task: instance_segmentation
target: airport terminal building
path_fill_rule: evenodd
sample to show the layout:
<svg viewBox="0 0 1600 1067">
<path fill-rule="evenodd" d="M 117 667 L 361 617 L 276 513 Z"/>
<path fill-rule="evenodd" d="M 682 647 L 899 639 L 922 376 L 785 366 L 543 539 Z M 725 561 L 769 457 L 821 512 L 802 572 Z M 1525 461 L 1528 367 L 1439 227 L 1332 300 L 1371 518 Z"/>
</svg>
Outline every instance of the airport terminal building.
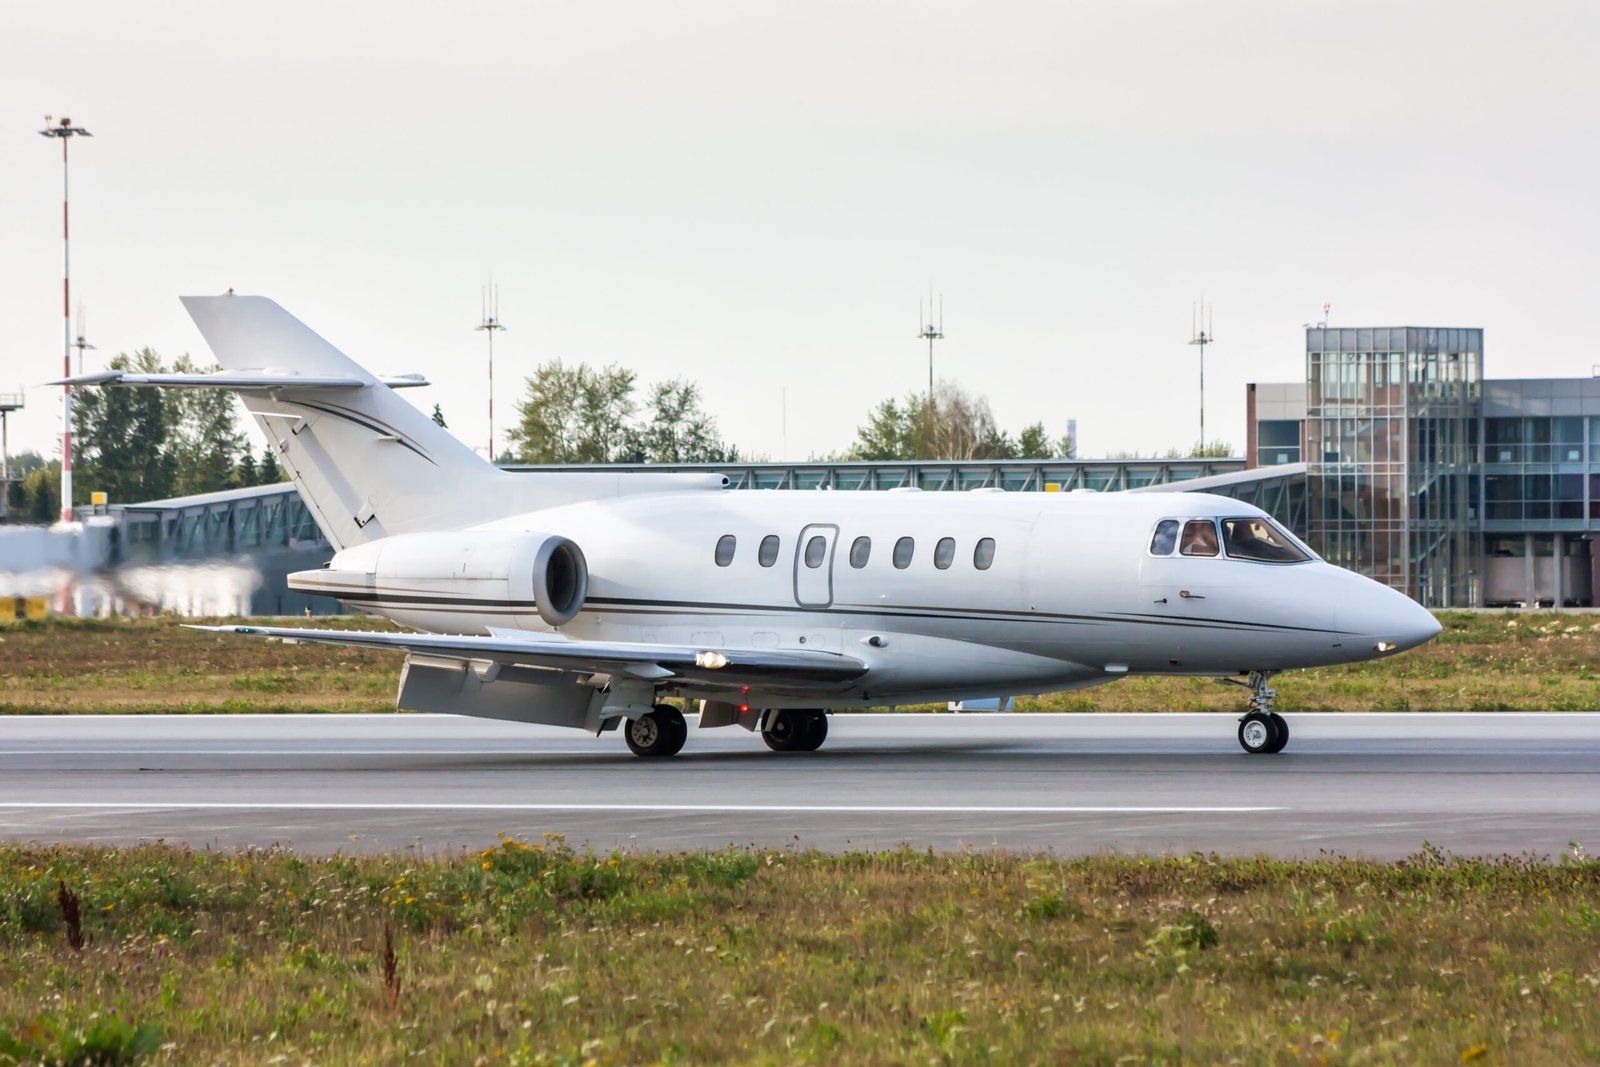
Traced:
<svg viewBox="0 0 1600 1067">
<path fill-rule="evenodd" d="M 1290 383 L 1258 383 L 1247 386 L 1247 468 L 1304 470 L 1306 513 L 1298 532 L 1325 558 L 1401 589 L 1429 607 L 1528 606 L 1595 606 L 1600 587 L 1595 547 L 1600 534 L 1600 376 L 1562 379 L 1485 379 L 1482 328 L 1310 328 L 1305 331 L 1305 379 Z"/>
</svg>

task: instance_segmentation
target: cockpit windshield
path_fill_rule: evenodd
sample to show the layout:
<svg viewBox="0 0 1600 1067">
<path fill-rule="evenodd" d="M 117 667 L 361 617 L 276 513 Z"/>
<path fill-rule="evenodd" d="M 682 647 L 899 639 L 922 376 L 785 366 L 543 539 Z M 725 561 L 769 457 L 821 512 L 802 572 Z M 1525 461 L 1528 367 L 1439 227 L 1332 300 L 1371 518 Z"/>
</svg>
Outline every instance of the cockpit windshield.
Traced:
<svg viewBox="0 0 1600 1067">
<path fill-rule="evenodd" d="M 1310 557 L 1285 534 L 1268 520 L 1258 517 L 1222 518 L 1223 545 L 1229 558 L 1270 563 L 1295 563 L 1307 561 Z"/>
</svg>

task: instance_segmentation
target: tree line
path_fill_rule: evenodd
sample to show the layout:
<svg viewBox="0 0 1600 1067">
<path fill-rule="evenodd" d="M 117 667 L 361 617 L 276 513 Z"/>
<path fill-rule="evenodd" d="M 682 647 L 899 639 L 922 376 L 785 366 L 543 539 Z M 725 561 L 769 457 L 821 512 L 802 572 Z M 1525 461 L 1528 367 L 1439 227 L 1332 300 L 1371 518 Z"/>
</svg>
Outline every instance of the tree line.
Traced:
<svg viewBox="0 0 1600 1067">
<path fill-rule="evenodd" d="M 223 389 L 86 388 L 74 391 L 74 502 L 88 502 L 91 493 L 104 491 L 112 503 L 131 503 L 275 483 L 287 479 L 269 447 L 256 458 L 237 426 L 233 394 Z M 60 462 L 25 453 L 11 460 L 19 481 L 8 487 L 10 507 L 31 522 L 53 522 L 60 510 Z M 218 368 L 197 366 L 187 355 L 167 364 L 148 347 L 133 354 L 120 354 L 111 360 L 108 368 L 139 373 L 206 373 Z"/>
<path fill-rule="evenodd" d="M 269 446 L 256 458 L 238 427 L 233 393 L 223 390 L 79 389 L 74 404 L 75 496 L 85 501 L 93 491 L 105 491 L 113 503 L 129 503 L 287 481 Z M 500 463 L 559 464 L 624 463 L 732 463 L 742 459 L 738 449 L 723 439 L 694 382 L 679 377 L 641 388 L 636 373 L 613 363 L 599 368 L 556 360 L 539 365 L 526 382 Z M 918 392 L 880 402 L 869 411 L 848 448 L 821 458 L 832 461 L 999 460 L 1061 459 L 1072 453 L 1069 437 L 1052 437 L 1038 421 L 1013 434 L 998 427 L 986 398 L 942 381 L 931 395 Z M 26 452 L 11 462 L 20 479 L 8 488 L 14 512 L 32 521 L 51 522 L 59 513 L 59 462 Z M 206 373 L 185 355 L 168 364 L 149 348 L 112 359 L 110 368 L 143 373 Z M 1228 445 L 1213 443 L 1191 449 L 1192 457 L 1228 454 Z M 447 423 L 437 403 L 430 417 L 443 428 Z"/>
<path fill-rule="evenodd" d="M 517 405 L 518 421 L 509 434 L 510 447 L 501 460 L 537 464 L 738 462 L 739 450 L 721 438 L 714 418 L 704 410 L 698 385 L 680 377 L 645 388 L 641 403 L 636 373 L 613 364 L 598 368 L 556 360 L 540 365 L 527 380 L 524 397 Z M 887 399 L 871 410 L 849 448 L 825 458 L 833 460 L 880 460 L 1050 459 L 1067 457 L 1072 446 L 1067 437 L 1052 438 L 1041 423 L 1034 423 L 1014 435 L 998 427 L 986 399 L 943 381 L 932 395 L 913 393 L 901 400 Z"/>
</svg>

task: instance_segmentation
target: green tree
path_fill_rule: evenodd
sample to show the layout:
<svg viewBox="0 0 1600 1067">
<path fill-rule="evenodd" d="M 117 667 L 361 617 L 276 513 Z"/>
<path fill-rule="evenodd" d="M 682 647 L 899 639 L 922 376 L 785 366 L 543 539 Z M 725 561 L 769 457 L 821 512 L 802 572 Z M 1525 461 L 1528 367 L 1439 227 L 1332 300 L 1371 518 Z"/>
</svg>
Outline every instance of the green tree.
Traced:
<svg viewBox="0 0 1600 1067">
<path fill-rule="evenodd" d="M 858 428 L 856 441 L 846 454 L 846 459 L 883 461 L 915 458 L 916 444 L 915 426 L 919 410 L 926 400 L 912 396 L 908 397 L 904 408 L 892 398 L 883 401 L 869 413 L 867 423 Z"/>
<path fill-rule="evenodd" d="M 288 480 L 288 476 L 280 467 L 276 459 L 276 452 L 271 444 L 264 448 L 258 470 L 258 484 L 265 485 L 275 484 Z"/>
<path fill-rule="evenodd" d="M 232 481 L 235 486 L 241 488 L 248 488 L 261 484 L 259 473 L 254 456 L 247 448 L 242 454 L 235 468 Z"/>
<path fill-rule="evenodd" d="M 9 457 L 8 466 L 11 482 L 0 487 L 0 491 L 6 492 L 7 511 L 14 517 L 18 515 L 27 515 L 27 507 L 24 489 L 24 481 L 28 475 L 46 465 L 44 460 L 36 451 L 29 450 Z"/>
<path fill-rule="evenodd" d="M 714 418 L 703 410 L 697 385 L 684 379 L 675 379 L 652 386 L 646 405 L 648 419 L 633 432 L 632 448 L 637 462 L 658 463 L 712 463 L 737 461 L 737 451 L 722 441 L 717 432 Z"/>
<path fill-rule="evenodd" d="M 113 388 L 88 388 L 76 392 L 74 410 L 74 482 L 86 497 L 89 492 L 105 491 L 111 501 L 121 503 L 157 499 L 171 495 L 173 484 L 173 465 L 168 450 L 168 405 L 161 389 Z M 160 360 L 147 348 L 133 356 L 121 353 L 110 361 L 111 369 L 153 373 L 162 370 Z"/>
<path fill-rule="evenodd" d="M 174 464 L 174 491 L 179 495 L 213 492 L 226 488 L 246 442 L 235 421 L 234 396 L 230 391 L 213 389 L 185 389 L 176 391 L 167 406 L 172 414 L 167 420 L 169 453 Z M 177 359 L 172 368 L 174 373 L 205 373 L 219 369 L 215 366 L 201 368 L 186 355 Z"/>
<path fill-rule="evenodd" d="M 22 513 L 29 522 L 45 524 L 56 522 L 60 514 L 60 464 L 58 460 L 52 460 L 43 466 L 35 468 L 24 477 L 22 484 Z"/>
<path fill-rule="evenodd" d="M 612 463 L 626 457 L 637 446 L 629 433 L 629 423 L 637 407 L 632 396 L 636 375 L 613 364 L 596 371 L 585 364 L 568 367 L 560 359 L 540 365 L 528 380 L 526 398 L 517 404 L 518 422 L 507 434 L 511 445 L 522 463 Z"/>
<path fill-rule="evenodd" d="M 857 438 L 846 456 L 860 460 L 935 460 L 1008 459 L 1018 455 L 1019 443 L 997 426 L 986 398 L 969 393 L 950 382 L 940 382 L 932 397 L 914 392 L 898 402 L 889 398 L 870 411 L 867 422 L 857 429 Z"/>
<path fill-rule="evenodd" d="M 1019 436 L 1015 454 L 1018 459 L 1048 459 L 1067 458 L 1071 453 L 1071 437 L 1064 435 L 1055 441 L 1051 439 L 1041 422 L 1037 422 L 1023 429 Z"/>
</svg>

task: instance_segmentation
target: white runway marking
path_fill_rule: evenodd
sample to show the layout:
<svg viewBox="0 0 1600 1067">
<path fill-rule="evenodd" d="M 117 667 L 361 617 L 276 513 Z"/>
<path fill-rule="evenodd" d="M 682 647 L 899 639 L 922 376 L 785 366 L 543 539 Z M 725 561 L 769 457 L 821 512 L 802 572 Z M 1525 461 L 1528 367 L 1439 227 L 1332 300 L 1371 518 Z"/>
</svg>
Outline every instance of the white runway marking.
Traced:
<svg viewBox="0 0 1600 1067">
<path fill-rule="evenodd" d="M 452 811 L 494 811 L 625 812 L 891 814 L 1240 814 L 1282 812 L 1290 809 L 1270 806 L 1094 806 L 1072 805 L 1023 806 L 919 805 L 859 805 L 552 803 L 298 802 L 96 802 L 0 801 L 0 810 L 8 809 L 165 810 Z"/>
</svg>

